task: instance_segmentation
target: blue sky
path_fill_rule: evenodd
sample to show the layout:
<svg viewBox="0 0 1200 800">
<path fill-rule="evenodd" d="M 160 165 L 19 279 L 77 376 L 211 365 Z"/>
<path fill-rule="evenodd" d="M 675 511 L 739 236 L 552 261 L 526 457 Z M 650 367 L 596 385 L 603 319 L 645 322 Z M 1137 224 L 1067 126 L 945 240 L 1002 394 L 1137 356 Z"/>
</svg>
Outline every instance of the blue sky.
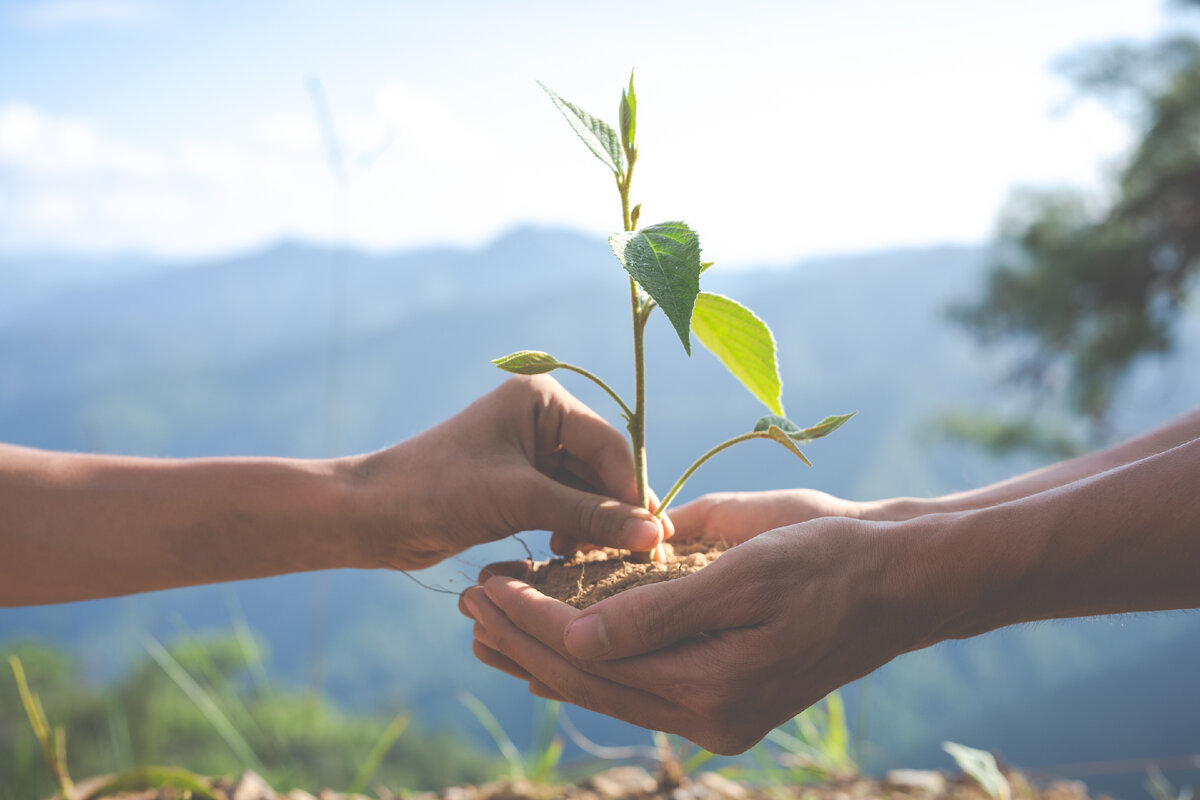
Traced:
<svg viewBox="0 0 1200 800">
<path fill-rule="evenodd" d="M 1090 102 L 1063 107 L 1071 89 L 1051 71 L 1055 58 L 1085 42 L 1153 36 L 1173 22 L 1160 0 L 1013 0 L 988 4 L 945 0 L 810 2 L 615 2 L 583 4 L 556 2 L 176 2 L 172 0 L 0 0 L 0 251 L 135 252 L 189 258 L 251 248 L 285 237 L 350 243 L 380 250 L 431 244 L 477 245 L 516 224 L 564 225 L 601 235 L 619 227 L 619 208 L 610 175 L 575 139 L 535 83 L 539 79 L 592 112 L 612 119 L 629 67 L 637 66 L 641 151 L 635 193 L 647 222 L 684 218 L 700 231 L 706 256 L 730 266 L 784 262 L 810 255 L 988 238 L 1001 201 L 1017 185 L 1096 184 L 1130 141 L 1124 126 Z M 346 158 L 348 181 L 333 179 L 306 78 L 320 78 Z"/>
</svg>

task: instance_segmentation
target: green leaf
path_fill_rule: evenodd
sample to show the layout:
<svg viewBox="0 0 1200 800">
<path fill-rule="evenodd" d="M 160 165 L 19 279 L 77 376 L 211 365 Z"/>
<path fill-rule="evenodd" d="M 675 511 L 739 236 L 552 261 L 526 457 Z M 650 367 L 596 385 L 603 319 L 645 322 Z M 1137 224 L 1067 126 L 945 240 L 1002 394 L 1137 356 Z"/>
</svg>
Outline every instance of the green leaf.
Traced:
<svg viewBox="0 0 1200 800">
<path fill-rule="evenodd" d="M 993 755 L 989 752 L 946 741 L 942 743 L 943 750 L 950 754 L 962 770 L 976 780 L 984 790 L 996 800 L 1009 800 L 1011 796 L 1010 784 L 1000 771 Z"/>
<path fill-rule="evenodd" d="M 779 417 L 763 417 L 755 427 L 755 432 L 761 431 L 766 433 L 767 437 L 779 443 L 801 459 L 807 465 L 811 467 L 811 462 L 798 447 L 795 441 L 790 438 L 787 432 L 776 424 L 770 423 L 763 427 L 762 424 L 764 420 L 773 419 L 783 419 Z"/>
<path fill-rule="evenodd" d="M 778 427 L 794 442 L 805 443 L 828 435 L 836 430 L 858 412 L 852 412 L 848 414 L 829 416 L 813 426 L 802 429 L 796 424 L 781 416 L 770 415 L 758 419 L 753 431 L 766 431 L 772 426 Z"/>
<path fill-rule="evenodd" d="M 622 265 L 664 311 L 682 341 L 686 352 L 690 355 L 691 347 L 689 328 L 696 299 L 699 292 L 700 250 L 698 235 L 683 222 L 666 222 L 647 227 L 637 231 L 614 234 L 608 238 L 611 248 Z"/>
<path fill-rule="evenodd" d="M 172 767 L 158 767 L 152 766 L 130 770 L 107 779 L 88 793 L 83 800 L 97 800 L 118 793 L 139 792 L 151 789 L 173 789 L 188 793 L 197 800 L 215 800 L 225 796 L 224 792 L 218 793 L 207 780 L 184 769 Z"/>
<path fill-rule="evenodd" d="M 696 336 L 741 383 L 773 413 L 782 417 L 784 413 L 782 402 L 782 384 L 778 369 L 776 343 L 768 326 L 750 310 L 730 298 L 714 293 L 702 292 L 697 296 L 691 323 L 691 330 Z"/>
<path fill-rule="evenodd" d="M 633 150 L 636 145 L 636 121 L 637 103 L 634 88 L 634 75 L 632 70 L 631 72 L 628 90 L 623 92 L 620 107 L 620 121 L 622 140 L 627 151 Z"/>
<path fill-rule="evenodd" d="M 619 136 L 608 124 L 562 98 L 539 81 L 538 83 L 549 96 L 579 137 L 597 157 L 617 175 L 623 173 L 624 161 Z"/>
<path fill-rule="evenodd" d="M 541 351 L 522 350 L 494 360 L 490 362 L 507 372 L 524 375 L 533 375 L 547 373 L 561 366 L 560 362 L 549 354 Z"/>
</svg>

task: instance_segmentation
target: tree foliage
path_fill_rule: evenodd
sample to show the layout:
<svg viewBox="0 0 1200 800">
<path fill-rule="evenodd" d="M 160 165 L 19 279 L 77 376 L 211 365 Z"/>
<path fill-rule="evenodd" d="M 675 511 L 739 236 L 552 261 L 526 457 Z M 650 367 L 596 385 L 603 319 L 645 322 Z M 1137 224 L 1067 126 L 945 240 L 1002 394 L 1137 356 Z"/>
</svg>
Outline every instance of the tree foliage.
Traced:
<svg viewBox="0 0 1200 800">
<path fill-rule="evenodd" d="M 981 300 L 953 308 L 952 315 L 986 345 L 1012 347 L 1011 382 L 1032 390 L 1034 398 L 1061 398 L 1069 412 L 1085 420 L 1091 439 L 1104 439 L 1111 406 L 1122 379 L 1139 359 L 1172 351 L 1180 312 L 1200 270 L 1200 40 L 1176 35 L 1147 45 L 1117 43 L 1089 47 L 1063 60 L 1062 68 L 1082 93 L 1108 103 L 1135 127 L 1139 139 L 1117 174 L 1109 197 L 1100 198 L 1080 190 L 1024 191 L 1012 197 L 1001 216 L 996 254 Z M 999 436 L 1004 441 L 1022 440 L 1022 446 L 1041 446 L 1027 419 L 1011 423 L 1014 436 Z M 1061 438 L 1052 449 L 1061 451 Z"/>
</svg>

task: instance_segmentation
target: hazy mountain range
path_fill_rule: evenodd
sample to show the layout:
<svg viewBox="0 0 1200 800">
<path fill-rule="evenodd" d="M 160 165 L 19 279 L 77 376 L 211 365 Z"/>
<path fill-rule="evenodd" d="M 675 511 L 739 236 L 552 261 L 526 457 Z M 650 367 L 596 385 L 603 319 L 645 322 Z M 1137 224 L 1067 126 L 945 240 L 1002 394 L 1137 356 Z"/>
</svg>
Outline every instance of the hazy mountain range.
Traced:
<svg viewBox="0 0 1200 800">
<path fill-rule="evenodd" d="M 524 347 L 546 350 L 604 376 L 622 390 L 631 383 L 626 282 L 604 241 L 557 230 L 518 230 L 478 250 L 433 249 L 388 255 L 288 244 L 234 258 L 184 265 L 127 259 L 90 260 L 36 256 L 0 260 L 0 440 L 43 447 L 171 456 L 222 454 L 326 455 L 382 448 L 448 416 L 504 378 L 487 360 Z M 769 443 L 751 443 L 723 454 L 699 472 L 686 493 L 808 485 L 851 497 L 940 494 L 997 479 L 1033 462 L 1001 463 L 929 437 L 931 423 L 944 409 L 996 406 L 995 361 L 944 320 L 946 304 L 975 292 L 987 257 L 980 248 L 942 247 L 809 261 L 784 269 L 705 273 L 705 287 L 741 299 L 773 327 L 779 343 L 788 415 L 801 423 L 856 409 L 860 414 L 835 435 L 811 446 L 812 470 Z M 1200 619 L 1186 613 L 1031 625 L 903 656 L 848 693 L 861 700 L 876 765 L 949 765 L 938 746 L 944 738 L 994 750 L 1022 766 L 1189 754 L 1200 750 Z M 37 609 L 0 610 L 0 640 L 33 635 L 70 646 L 99 681 L 140 651 L 142 638 L 227 628 L 235 604 L 267 645 L 279 679 L 313 683 L 349 707 L 405 703 L 426 720 L 480 734 L 455 697 L 464 688 L 481 697 L 519 741 L 530 728 L 530 702 L 522 685 L 476 664 L 469 652 L 470 631 L 449 597 L 425 590 L 401 574 L 381 573 L 308 575 Z M 710 444 L 746 429 L 763 411 L 702 348 L 688 362 L 668 325 L 656 320 L 647 342 L 651 481 L 662 488 Z M 1130 433 L 1182 412 L 1200 397 L 1200 350 L 1200 317 L 1193 313 L 1182 325 L 1182 346 L 1175 356 L 1138 369 L 1118 405 L 1117 424 Z M 482 562 L 524 553 L 511 541 L 470 552 L 459 562 L 417 575 L 424 581 L 460 590 Z M 646 736 L 643 732 L 574 710 L 571 719 L 605 745 Z M 566 375 L 563 384 L 612 420 L 611 401 L 585 381 Z M 524 537 L 538 551 L 543 534 Z"/>
</svg>

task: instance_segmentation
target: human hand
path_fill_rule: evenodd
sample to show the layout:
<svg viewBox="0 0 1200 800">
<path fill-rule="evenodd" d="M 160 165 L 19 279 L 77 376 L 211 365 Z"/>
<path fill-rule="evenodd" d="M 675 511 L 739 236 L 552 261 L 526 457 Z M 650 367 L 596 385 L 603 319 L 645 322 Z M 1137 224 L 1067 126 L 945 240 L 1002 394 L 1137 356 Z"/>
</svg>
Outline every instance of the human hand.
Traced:
<svg viewBox="0 0 1200 800">
<path fill-rule="evenodd" d="M 670 516 L 680 538 L 718 540 L 734 544 L 742 542 L 762 532 L 825 516 L 860 517 L 860 505 L 811 488 L 754 492 L 724 492 L 707 494 L 673 510 Z"/>
<path fill-rule="evenodd" d="M 371 550 L 378 561 L 407 570 L 429 566 L 472 546 L 531 529 L 551 530 L 560 544 L 570 539 L 634 550 L 651 550 L 670 530 L 669 521 L 655 519 L 650 512 L 636 506 L 637 496 L 631 452 L 624 436 L 547 376 L 513 377 L 443 423 L 400 445 L 354 460 L 352 471 L 360 487 L 351 511 L 367 521 Z"/>
<path fill-rule="evenodd" d="M 494 574 L 462 595 L 459 610 L 476 620 L 474 652 L 481 661 L 528 682 L 533 694 L 566 701 L 652 729 L 680 734 L 714 753 L 735 754 L 748 749 L 772 729 L 842 685 L 868 673 L 900 654 L 933 643 L 937 629 L 920 569 L 909 568 L 894 525 L 828 517 L 761 534 L 739 544 L 703 570 L 681 579 L 637 587 L 579 612 L 504 574 Z"/>
</svg>

